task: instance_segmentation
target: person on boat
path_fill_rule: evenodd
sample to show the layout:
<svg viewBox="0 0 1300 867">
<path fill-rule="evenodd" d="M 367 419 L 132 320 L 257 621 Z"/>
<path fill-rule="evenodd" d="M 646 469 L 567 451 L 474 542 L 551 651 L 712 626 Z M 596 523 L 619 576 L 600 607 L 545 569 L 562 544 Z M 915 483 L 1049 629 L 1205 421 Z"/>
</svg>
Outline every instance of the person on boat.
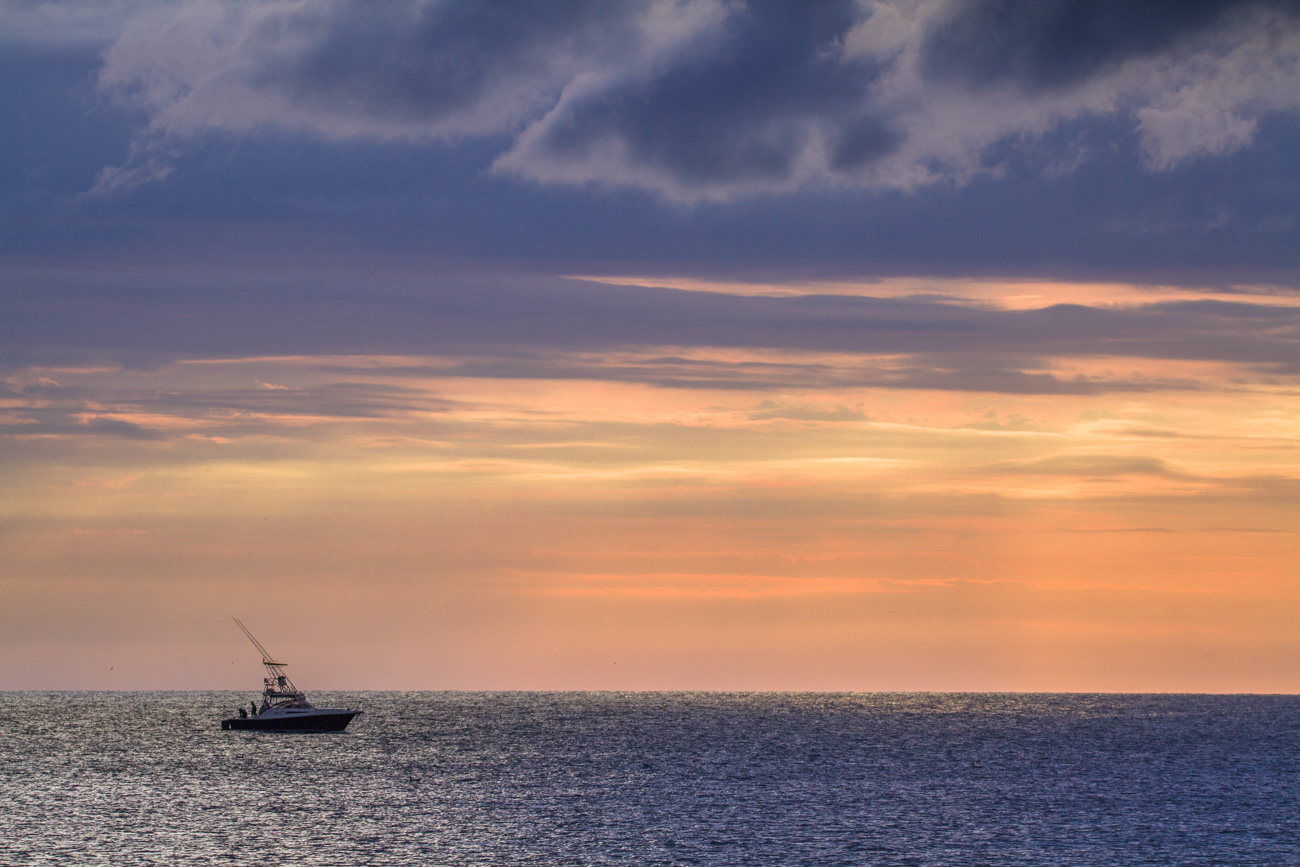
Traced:
<svg viewBox="0 0 1300 867">
<path fill-rule="evenodd" d="M 240 718 L 247 718 L 248 714 L 246 710 L 241 707 L 238 710 L 238 714 Z"/>
<path fill-rule="evenodd" d="M 257 715 L 256 703 L 251 701 L 250 702 L 250 706 L 252 717 Z"/>
</svg>

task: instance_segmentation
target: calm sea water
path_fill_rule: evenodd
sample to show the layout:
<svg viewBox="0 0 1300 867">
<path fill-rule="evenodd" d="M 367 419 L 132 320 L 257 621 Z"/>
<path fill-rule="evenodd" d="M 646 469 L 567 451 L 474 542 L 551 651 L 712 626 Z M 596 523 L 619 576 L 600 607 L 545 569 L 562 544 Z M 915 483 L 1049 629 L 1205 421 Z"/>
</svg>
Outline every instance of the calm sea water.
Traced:
<svg viewBox="0 0 1300 867">
<path fill-rule="evenodd" d="M 1300 865 L 1300 698 L 1285 696 L 1113 696 L 842 694 L 378 693 L 318 694 L 318 704 L 366 708 L 344 734 L 298 735 L 220 732 L 217 721 L 251 696 L 237 693 L 0 693 L 0 864 L 609 865 Z"/>
</svg>

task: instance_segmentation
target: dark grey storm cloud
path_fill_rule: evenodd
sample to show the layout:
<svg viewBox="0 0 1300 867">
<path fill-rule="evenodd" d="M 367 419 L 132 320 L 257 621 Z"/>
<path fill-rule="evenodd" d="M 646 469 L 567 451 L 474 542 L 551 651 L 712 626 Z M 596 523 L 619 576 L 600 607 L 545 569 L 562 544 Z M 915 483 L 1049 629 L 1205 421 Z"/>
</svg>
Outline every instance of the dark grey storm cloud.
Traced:
<svg viewBox="0 0 1300 867">
<path fill-rule="evenodd" d="M 71 4 L 26 0 L 0 11 L 0 255 L 88 262 L 241 261 L 249 255 L 278 268 L 387 255 L 548 273 L 708 275 L 777 280 L 905 274 L 1031 276 L 1206 285 L 1296 282 L 1300 277 L 1300 29 L 1293 3 L 1172 4 L 950 2 L 647 0 L 623 3 L 477 3 L 470 0 L 159 2 Z"/>
<path fill-rule="evenodd" d="M 831 50 L 858 21 L 861 6 L 852 0 L 823 0 L 805 3 L 757 0 L 708 43 L 686 54 L 673 66 L 653 76 L 631 77 L 565 100 L 541 122 L 529 139 L 529 148 L 574 166 L 601 160 L 604 147 L 622 148 L 629 163 L 678 181 L 685 188 L 749 183 L 787 185 L 795 178 L 797 161 L 818 134 L 826 136 L 834 168 L 845 170 L 883 155 L 897 147 L 902 136 L 863 104 L 863 93 L 879 70 L 878 65 L 845 65 Z"/>
<path fill-rule="evenodd" d="M 1075 85 L 1131 57 L 1151 55 L 1172 48 L 1180 39 L 1216 26 L 1232 11 L 1270 5 L 1294 13 L 1300 10 L 1300 4 L 1286 0 L 1262 3 L 1255 0 L 1041 0 L 1029 3 L 1012 0 L 970 0 L 954 5 L 928 29 L 921 48 L 925 73 L 979 86 L 1013 83 L 1028 89 L 1054 89 Z"/>
<path fill-rule="evenodd" d="M 559 3 L 498 0 L 435 3 L 407 1 L 300 6 L 260 19 L 248 41 L 279 46 L 286 42 L 300 46 L 299 50 L 275 50 L 260 56 L 250 50 L 251 67 L 241 76 L 251 90 L 281 90 L 290 102 L 315 112 L 363 115 L 383 122 L 427 124 L 461 116 L 461 131 L 476 131 L 495 132 L 507 129 L 538 103 L 553 102 L 566 79 L 582 64 L 611 63 L 638 47 L 637 22 L 649 4 L 644 0 L 614 3 L 581 0 Z"/>
<path fill-rule="evenodd" d="M 180 141 L 211 130 L 240 133 L 277 129 L 345 140 L 443 141 L 485 136 L 499 143 L 496 171 L 537 182 L 641 188 L 676 201 L 725 200 L 743 194 L 813 188 L 911 189 L 997 171 L 1003 160 L 995 149 L 1037 138 L 1073 120 L 1122 116 L 1137 132 L 1150 167 L 1168 168 L 1202 156 L 1231 153 L 1252 143 L 1261 117 L 1300 110 L 1300 23 L 1291 4 L 1272 0 L 1131 4 L 1108 0 L 1051 0 L 1043 3 L 971 2 L 645 0 L 627 3 L 566 2 L 484 3 L 461 0 L 295 3 L 270 1 L 227 5 L 184 3 L 134 19 L 104 57 L 100 89 L 149 116 L 127 164 L 105 168 L 95 189 L 108 193 L 166 177 Z M 1056 171 L 1087 156 L 1076 151 L 1055 162 Z"/>
</svg>

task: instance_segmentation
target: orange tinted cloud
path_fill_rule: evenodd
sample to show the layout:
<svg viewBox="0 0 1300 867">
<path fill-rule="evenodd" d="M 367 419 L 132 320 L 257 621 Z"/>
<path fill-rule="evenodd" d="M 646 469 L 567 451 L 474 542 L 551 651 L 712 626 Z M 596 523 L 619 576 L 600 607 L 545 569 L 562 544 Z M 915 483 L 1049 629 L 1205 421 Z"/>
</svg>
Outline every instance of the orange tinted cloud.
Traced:
<svg viewBox="0 0 1300 867">
<path fill-rule="evenodd" d="M 1142 388 L 1008 393 L 863 382 L 862 370 L 899 367 L 897 357 L 700 347 L 634 348 L 551 357 L 573 376 L 467 376 L 461 359 L 441 357 L 291 356 L 186 361 L 149 370 L 29 368 L 12 375 L 0 418 L 4 447 L 0 588 L 4 651 L 15 660 L 0 687 L 245 686 L 249 663 L 224 621 L 233 612 L 280 630 L 273 646 L 311 660 L 305 683 L 356 687 L 1287 690 L 1295 689 L 1300 425 L 1293 380 L 1230 361 L 1056 356 L 1050 369 L 1064 381 L 1124 381 Z"/>
</svg>

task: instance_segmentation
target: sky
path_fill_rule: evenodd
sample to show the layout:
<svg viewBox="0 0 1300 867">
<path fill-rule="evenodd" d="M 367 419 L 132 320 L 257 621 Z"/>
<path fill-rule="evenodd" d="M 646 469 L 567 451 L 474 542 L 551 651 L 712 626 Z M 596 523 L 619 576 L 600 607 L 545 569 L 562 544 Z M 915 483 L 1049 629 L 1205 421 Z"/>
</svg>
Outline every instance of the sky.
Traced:
<svg viewBox="0 0 1300 867">
<path fill-rule="evenodd" d="M 0 689 L 254 689 L 259 658 L 230 620 L 240 616 L 303 688 L 1299 692 L 1300 668 L 1300 2 L 1210 0 L 824 0 L 502 0 L 146 0 L 95 4 L 0 0 Z"/>
</svg>

